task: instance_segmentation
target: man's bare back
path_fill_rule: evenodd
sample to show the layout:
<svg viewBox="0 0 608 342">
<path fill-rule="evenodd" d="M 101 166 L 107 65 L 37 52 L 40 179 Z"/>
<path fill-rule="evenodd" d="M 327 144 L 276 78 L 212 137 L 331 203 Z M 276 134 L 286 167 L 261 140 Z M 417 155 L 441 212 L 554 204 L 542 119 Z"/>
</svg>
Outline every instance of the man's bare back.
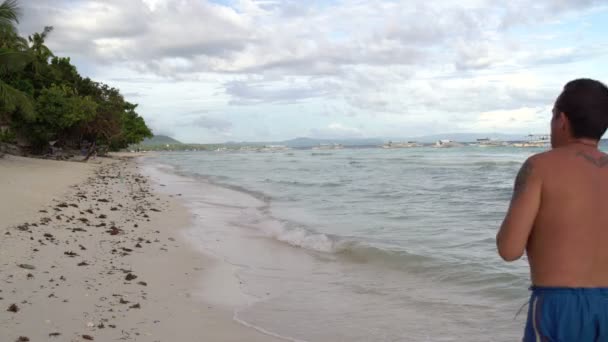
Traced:
<svg viewBox="0 0 608 342">
<path fill-rule="evenodd" d="M 511 203 L 497 236 L 497 246 L 500 256 L 507 261 L 517 260 L 527 251 L 531 272 L 532 283 L 529 309 L 523 341 L 568 341 L 587 342 L 608 341 L 608 156 L 601 152 L 598 147 L 602 137 L 608 129 L 608 87 L 599 81 L 588 79 L 580 79 L 568 82 L 555 102 L 551 119 L 551 136 L 552 150 L 529 158 L 522 166 L 516 178 Z"/>
<path fill-rule="evenodd" d="M 537 286 L 598 287 L 608 287 L 608 156 L 595 148 L 582 144 L 573 144 L 532 157 L 532 162 L 542 180 L 541 203 L 527 246 L 527 252 L 531 269 L 532 283 Z"/>
</svg>

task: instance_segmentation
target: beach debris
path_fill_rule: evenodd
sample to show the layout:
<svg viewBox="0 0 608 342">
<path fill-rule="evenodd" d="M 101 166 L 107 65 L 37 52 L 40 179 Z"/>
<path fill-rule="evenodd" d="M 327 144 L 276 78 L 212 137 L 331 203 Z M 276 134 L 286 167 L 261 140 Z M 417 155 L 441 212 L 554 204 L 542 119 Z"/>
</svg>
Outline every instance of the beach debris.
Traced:
<svg viewBox="0 0 608 342">
<path fill-rule="evenodd" d="M 92 209 L 88 209 L 84 211 L 88 213 L 90 214 L 94 214 L 93 210 Z"/>
<path fill-rule="evenodd" d="M 129 308 L 134 309 L 140 309 L 141 307 L 139 303 L 135 304 L 129 307 Z"/>
<path fill-rule="evenodd" d="M 16 304 L 12 303 L 14 304 L 11 304 L 7 310 L 9 312 L 17 313 L 20 309 L 19 308 Z"/>
<path fill-rule="evenodd" d="M 79 244 L 79 248 L 82 250 L 86 250 L 86 249 L 83 245 Z"/>
<path fill-rule="evenodd" d="M 121 233 L 123 231 L 115 226 L 113 226 L 106 232 L 109 233 L 111 235 L 117 235 Z"/>
<path fill-rule="evenodd" d="M 107 203 L 110 201 L 104 198 L 102 198 L 97 200 L 98 202 Z"/>
<path fill-rule="evenodd" d="M 63 253 L 65 254 L 63 255 L 66 255 L 70 257 L 74 257 L 79 255 L 78 254 L 72 251 L 67 251 Z"/>
<path fill-rule="evenodd" d="M 68 205 L 75 208 L 78 208 L 78 205 L 73 203 L 72 203 Z"/>
<path fill-rule="evenodd" d="M 94 340 L 94 338 L 92 336 L 88 335 L 82 335 L 82 338 L 86 340 Z"/>
<path fill-rule="evenodd" d="M 105 327 L 105 326 L 102 321 L 97 327 L 99 329 L 104 329 Z"/>
<path fill-rule="evenodd" d="M 28 231 L 29 229 L 30 224 L 29 223 L 26 223 L 16 226 L 17 229 L 21 231 Z"/>
<path fill-rule="evenodd" d="M 53 220 L 49 217 L 43 217 L 42 219 L 41 217 L 40 223 L 44 225 L 45 225 L 51 222 Z"/>
<path fill-rule="evenodd" d="M 78 262 L 77 266 L 86 266 L 90 265 L 85 261 L 83 261 L 79 263 Z"/>
<path fill-rule="evenodd" d="M 52 332 L 54 333 L 49 333 L 49 337 L 57 337 L 61 335 L 61 333 L 57 332 Z"/>
<path fill-rule="evenodd" d="M 119 209 L 116 207 L 112 207 L 111 206 L 110 211 L 116 211 Z"/>
<path fill-rule="evenodd" d="M 127 304 L 130 302 L 121 297 L 119 301 L 120 304 Z"/>
<path fill-rule="evenodd" d="M 77 219 L 83 223 L 87 223 L 90 221 L 86 218 L 82 217 Z"/>
<path fill-rule="evenodd" d="M 17 342 L 29 342 L 30 340 L 29 338 L 24 336 L 20 336 L 16 341 Z"/>
<path fill-rule="evenodd" d="M 80 227 L 76 228 L 72 228 L 72 230 L 71 228 L 72 232 L 86 232 L 86 230 L 82 228 L 78 228 Z"/>
<path fill-rule="evenodd" d="M 130 281 L 136 279 L 137 277 L 137 276 L 131 273 L 129 273 L 125 278 L 126 281 Z"/>
<path fill-rule="evenodd" d="M 48 211 L 46 210 L 39 210 L 40 213 L 48 213 Z"/>
<path fill-rule="evenodd" d="M 161 212 L 161 210 L 155 208 L 151 208 L 150 210 L 156 212 Z"/>
<path fill-rule="evenodd" d="M 63 202 L 59 204 L 55 207 L 62 208 L 68 208 L 68 204 L 64 202 Z"/>
<path fill-rule="evenodd" d="M 143 281 L 141 281 L 136 284 L 143 286 L 147 286 L 147 283 Z"/>
<path fill-rule="evenodd" d="M 137 248 L 142 248 L 142 245 L 139 243 L 138 243 L 134 246 Z"/>
<path fill-rule="evenodd" d="M 87 325 L 87 327 L 91 327 L 89 328 L 95 327 L 95 324 L 92 322 L 88 322 Z"/>
<path fill-rule="evenodd" d="M 28 273 L 27 276 L 28 279 L 34 278 L 34 275 L 30 273 Z"/>
<path fill-rule="evenodd" d="M 103 214 L 102 214 L 97 217 L 100 219 L 106 219 L 107 217 L 107 215 Z"/>
<path fill-rule="evenodd" d="M 35 266 L 27 264 L 19 264 L 18 266 L 21 268 L 25 269 L 34 270 L 35 268 Z"/>
</svg>

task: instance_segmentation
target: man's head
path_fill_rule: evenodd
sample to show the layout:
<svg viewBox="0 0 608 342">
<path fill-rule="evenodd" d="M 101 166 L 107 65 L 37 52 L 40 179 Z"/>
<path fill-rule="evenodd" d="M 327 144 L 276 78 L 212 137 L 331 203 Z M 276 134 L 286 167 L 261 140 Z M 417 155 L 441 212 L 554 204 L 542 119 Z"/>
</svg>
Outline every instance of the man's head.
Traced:
<svg viewBox="0 0 608 342">
<path fill-rule="evenodd" d="M 581 139 L 600 140 L 608 127 L 608 87 L 602 83 L 598 81 L 590 79 L 577 79 L 566 84 L 562 92 L 557 99 L 554 106 L 551 124 L 551 142 L 553 147 L 557 147 L 562 146 L 576 139 Z"/>
</svg>

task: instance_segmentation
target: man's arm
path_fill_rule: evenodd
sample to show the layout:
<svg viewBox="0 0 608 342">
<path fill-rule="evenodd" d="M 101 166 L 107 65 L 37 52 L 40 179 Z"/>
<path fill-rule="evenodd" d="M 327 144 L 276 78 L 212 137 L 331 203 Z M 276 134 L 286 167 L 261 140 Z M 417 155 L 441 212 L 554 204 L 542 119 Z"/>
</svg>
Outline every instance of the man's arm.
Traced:
<svg viewBox="0 0 608 342">
<path fill-rule="evenodd" d="M 513 261 L 518 259 L 523 255 L 529 237 L 534 225 L 541 201 L 542 181 L 537 168 L 535 158 L 531 157 L 521 167 L 515 181 L 513 194 L 510 206 L 507 214 L 497 235 L 497 246 L 499 255 L 506 261 Z"/>
</svg>

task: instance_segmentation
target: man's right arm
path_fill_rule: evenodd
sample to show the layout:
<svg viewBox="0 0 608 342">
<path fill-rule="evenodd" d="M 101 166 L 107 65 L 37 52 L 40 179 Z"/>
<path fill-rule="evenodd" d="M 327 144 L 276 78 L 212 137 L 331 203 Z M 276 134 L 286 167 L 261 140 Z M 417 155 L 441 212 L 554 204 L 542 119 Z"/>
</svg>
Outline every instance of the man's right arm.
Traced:
<svg viewBox="0 0 608 342">
<path fill-rule="evenodd" d="M 505 218 L 497 235 L 497 247 L 499 255 L 506 261 L 513 261 L 518 259 L 523 255 L 530 235 L 532 231 L 541 202 L 542 179 L 539 174 L 537 157 L 530 157 L 522 166 L 516 178 L 511 203 Z"/>
</svg>

